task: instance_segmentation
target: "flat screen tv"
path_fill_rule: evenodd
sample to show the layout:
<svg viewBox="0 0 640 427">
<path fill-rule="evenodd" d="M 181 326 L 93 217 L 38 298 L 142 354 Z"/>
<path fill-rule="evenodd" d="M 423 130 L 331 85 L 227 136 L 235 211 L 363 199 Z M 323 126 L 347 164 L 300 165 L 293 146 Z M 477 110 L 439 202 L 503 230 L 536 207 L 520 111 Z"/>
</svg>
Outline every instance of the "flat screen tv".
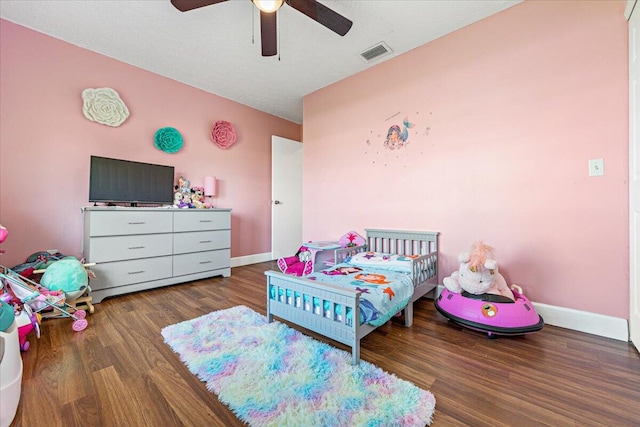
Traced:
<svg viewBox="0 0 640 427">
<path fill-rule="evenodd" d="M 162 165 L 145 163 L 95 156 L 91 156 L 90 167 L 89 202 L 125 203 L 136 207 L 138 203 L 147 204 L 173 204 L 174 167 Z"/>
</svg>

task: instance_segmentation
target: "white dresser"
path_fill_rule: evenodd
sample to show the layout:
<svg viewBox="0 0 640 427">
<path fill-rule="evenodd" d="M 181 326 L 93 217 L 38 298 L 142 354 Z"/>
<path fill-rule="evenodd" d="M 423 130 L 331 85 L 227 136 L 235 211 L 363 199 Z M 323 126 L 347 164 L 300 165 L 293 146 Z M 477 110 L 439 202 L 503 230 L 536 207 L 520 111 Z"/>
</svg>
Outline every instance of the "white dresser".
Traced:
<svg viewBox="0 0 640 427">
<path fill-rule="evenodd" d="M 91 268 L 98 278 L 90 282 L 92 301 L 99 304 L 105 297 L 221 275 L 225 277 L 230 277 L 231 209 L 177 209 L 155 208 L 89 207 L 83 209 L 83 254 L 87 263 L 97 263 Z"/>
</svg>

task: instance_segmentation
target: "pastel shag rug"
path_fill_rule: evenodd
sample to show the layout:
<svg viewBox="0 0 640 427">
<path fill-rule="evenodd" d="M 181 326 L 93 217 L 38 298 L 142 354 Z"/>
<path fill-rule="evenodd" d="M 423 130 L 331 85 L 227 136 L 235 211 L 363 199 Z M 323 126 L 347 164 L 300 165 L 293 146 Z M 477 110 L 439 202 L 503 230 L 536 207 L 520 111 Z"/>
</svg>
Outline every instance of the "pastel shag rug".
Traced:
<svg viewBox="0 0 640 427">
<path fill-rule="evenodd" d="M 361 359 L 359 366 L 351 366 L 351 354 L 309 337 L 281 322 L 267 323 L 266 317 L 244 306 L 236 306 L 166 327 L 161 332 L 166 343 L 175 351 L 190 370 L 207 384 L 207 388 L 218 395 L 220 401 L 227 405 L 241 420 L 252 426 L 420 426 L 430 424 L 435 408 L 435 399 L 432 394 Z"/>
</svg>

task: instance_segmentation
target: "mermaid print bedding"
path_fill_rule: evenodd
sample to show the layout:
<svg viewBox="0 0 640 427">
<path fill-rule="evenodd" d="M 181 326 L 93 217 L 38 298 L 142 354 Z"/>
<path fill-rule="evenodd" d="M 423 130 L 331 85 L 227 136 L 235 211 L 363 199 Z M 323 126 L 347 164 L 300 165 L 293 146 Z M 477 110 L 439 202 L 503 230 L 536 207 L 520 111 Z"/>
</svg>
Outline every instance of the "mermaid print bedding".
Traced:
<svg viewBox="0 0 640 427">
<path fill-rule="evenodd" d="M 413 293 L 413 283 L 409 275 L 405 273 L 367 268 L 363 268 L 346 263 L 335 265 L 334 268 L 313 273 L 305 278 L 344 287 L 354 288 L 361 292 L 360 303 L 360 323 L 368 323 L 374 326 L 382 325 L 407 305 Z M 349 323 L 350 313 L 344 313 L 347 317 L 347 323 Z M 339 314 L 337 308 L 335 314 Z"/>
</svg>

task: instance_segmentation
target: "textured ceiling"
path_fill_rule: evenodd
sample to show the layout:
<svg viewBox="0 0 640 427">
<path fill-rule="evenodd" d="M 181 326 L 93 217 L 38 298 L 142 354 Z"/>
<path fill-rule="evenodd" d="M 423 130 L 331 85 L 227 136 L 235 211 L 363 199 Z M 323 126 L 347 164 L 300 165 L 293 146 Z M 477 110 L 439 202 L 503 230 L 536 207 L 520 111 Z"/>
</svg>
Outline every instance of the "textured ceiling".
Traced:
<svg viewBox="0 0 640 427">
<path fill-rule="evenodd" d="M 174 8 L 168 0 L 92 0 L 74 1 L 0 0 L 0 16 L 4 19 L 68 42 L 297 123 L 302 123 L 302 98 L 307 94 L 415 48 L 439 37 L 519 3 L 518 0 L 319 0 L 323 4 L 353 21 L 353 26 L 347 36 L 341 37 L 285 4 L 278 13 L 279 56 L 261 57 L 259 15 L 250 0 L 232 0 L 183 13 Z M 367 63 L 360 57 L 360 53 L 383 41 L 392 49 L 393 53 Z"/>
</svg>

